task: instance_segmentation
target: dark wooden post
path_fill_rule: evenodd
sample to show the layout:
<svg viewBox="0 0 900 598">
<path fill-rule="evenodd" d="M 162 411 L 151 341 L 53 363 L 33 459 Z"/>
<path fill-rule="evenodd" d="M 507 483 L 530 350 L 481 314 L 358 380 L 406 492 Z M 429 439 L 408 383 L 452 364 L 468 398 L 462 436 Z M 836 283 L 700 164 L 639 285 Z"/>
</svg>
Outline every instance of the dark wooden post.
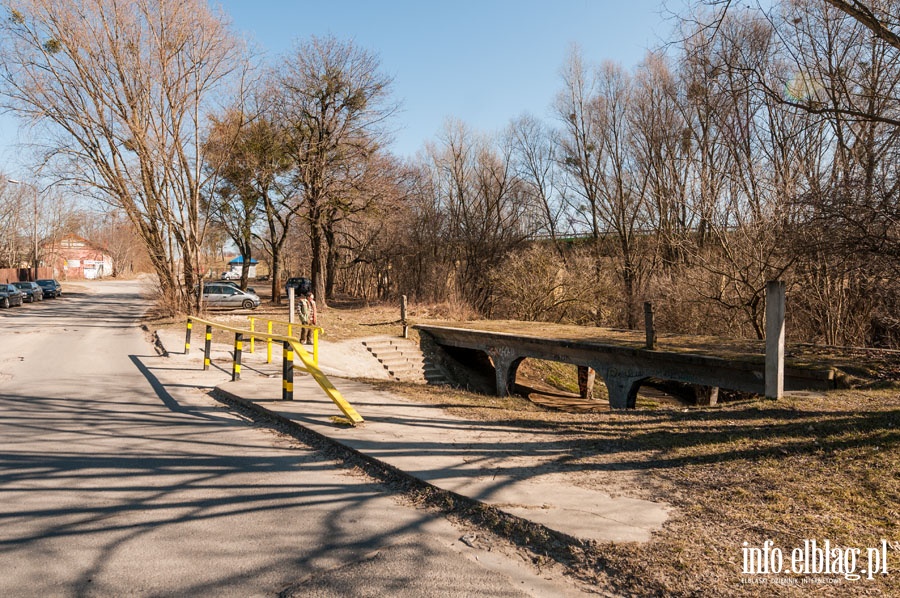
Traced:
<svg viewBox="0 0 900 598">
<path fill-rule="evenodd" d="M 645 325 L 646 341 L 646 349 L 652 350 L 655 348 L 656 334 L 654 327 L 653 316 L 653 308 L 651 302 L 645 302 L 644 305 Z"/>
</svg>

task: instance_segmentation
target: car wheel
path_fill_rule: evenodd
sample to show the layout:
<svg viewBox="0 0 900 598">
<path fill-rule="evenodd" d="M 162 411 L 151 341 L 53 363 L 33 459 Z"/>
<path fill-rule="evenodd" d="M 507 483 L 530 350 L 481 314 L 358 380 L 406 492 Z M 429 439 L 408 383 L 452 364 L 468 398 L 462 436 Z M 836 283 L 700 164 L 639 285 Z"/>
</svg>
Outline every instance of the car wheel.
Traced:
<svg viewBox="0 0 900 598">
<path fill-rule="evenodd" d="M 10 302 L 8 297 L 4 297 L 2 301 L 2 307 L 7 309 L 10 308 Z"/>
<path fill-rule="evenodd" d="M 253 301 L 249 300 L 244 300 L 242 304 L 243 308 L 248 309 L 253 309 L 254 306 Z"/>
</svg>

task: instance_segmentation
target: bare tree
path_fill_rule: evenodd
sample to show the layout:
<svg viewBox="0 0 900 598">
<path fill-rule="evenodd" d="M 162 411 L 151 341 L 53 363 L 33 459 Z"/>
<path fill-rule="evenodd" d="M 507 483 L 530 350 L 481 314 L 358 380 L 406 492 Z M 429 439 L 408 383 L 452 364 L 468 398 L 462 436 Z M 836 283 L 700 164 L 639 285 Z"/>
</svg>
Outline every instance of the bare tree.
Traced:
<svg viewBox="0 0 900 598">
<path fill-rule="evenodd" d="M 17 267 L 27 259 L 28 249 L 25 221 L 26 217 L 24 207 L 25 203 L 21 201 L 20 190 L 7 182 L 7 176 L 0 174 L 0 229 L 3 233 L 0 237 L 0 268 L 10 268 Z"/>
<path fill-rule="evenodd" d="M 427 202 L 444 215 L 442 222 L 444 226 L 440 240 L 442 257 L 452 263 L 451 278 L 455 293 L 483 313 L 489 313 L 492 294 L 489 272 L 493 265 L 499 263 L 508 252 L 521 246 L 534 233 L 527 215 L 533 202 L 528 187 L 514 172 L 512 161 L 512 146 L 508 143 L 497 144 L 489 137 L 476 135 L 459 121 L 448 121 L 439 143 L 430 145 L 428 152 L 430 181 L 421 188 L 435 195 Z"/>
<path fill-rule="evenodd" d="M 564 180 L 557 167 L 559 160 L 559 142 L 556 131 L 532 116 L 526 114 L 513 122 L 509 131 L 513 143 L 515 164 L 518 176 L 530 189 L 529 195 L 535 199 L 534 211 L 535 229 L 548 235 L 558 252 L 561 258 L 565 259 L 565 254 L 559 244 L 558 238 L 562 228 L 565 233 L 568 227 L 564 220 L 566 210 Z"/>
<path fill-rule="evenodd" d="M 279 87 L 275 102 L 277 117 L 288 132 L 288 149 L 299 194 L 296 209 L 309 226 L 312 248 L 311 273 L 315 292 L 321 305 L 325 305 L 328 275 L 329 243 L 332 229 L 357 184 L 355 177 L 376 154 L 387 139 L 386 120 L 395 110 L 388 97 L 391 79 L 379 71 L 379 61 L 374 55 L 348 42 L 342 42 L 333 37 L 319 38 L 313 37 L 284 59 L 275 76 Z"/>
<path fill-rule="evenodd" d="M 67 178 L 124 211 L 145 242 L 162 291 L 173 309 L 197 310 L 199 300 L 193 292 L 201 266 L 200 253 L 205 225 L 201 209 L 201 193 L 207 181 L 202 172 L 201 132 L 209 102 L 233 75 L 240 74 L 243 63 L 240 47 L 221 18 L 200 0 L 134 0 L 123 4 L 112 0 L 9 0 L 4 3 L 9 16 L 2 20 L 2 69 L 0 77 L 8 106 L 24 117 L 48 125 L 56 134 L 49 152 L 69 163 Z"/>
</svg>

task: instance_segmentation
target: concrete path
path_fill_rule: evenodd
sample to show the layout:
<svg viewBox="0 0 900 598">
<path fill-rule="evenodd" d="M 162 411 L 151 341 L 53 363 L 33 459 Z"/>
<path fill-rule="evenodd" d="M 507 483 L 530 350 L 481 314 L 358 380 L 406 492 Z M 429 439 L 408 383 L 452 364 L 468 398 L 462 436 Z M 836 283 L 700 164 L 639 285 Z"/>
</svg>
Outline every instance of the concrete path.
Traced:
<svg viewBox="0 0 900 598">
<path fill-rule="evenodd" d="M 0 311 L 0 452 L 0 598 L 162 597 L 381 597 L 411 598 L 461 596 L 508 597 L 581 595 L 594 589 L 565 579 L 560 572 L 545 573 L 506 548 L 466 542 L 468 525 L 457 526 L 435 510 L 415 508 L 398 499 L 396 492 L 371 478 L 353 473 L 321 451 L 248 422 L 239 412 L 209 399 L 208 392 L 224 377 L 220 370 L 202 371 L 198 364 L 158 356 L 137 324 L 147 304 L 138 281 L 101 281 L 66 285 L 63 298 Z"/>
<path fill-rule="evenodd" d="M 230 346 L 214 345 L 212 362 L 221 379 L 216 388 L 232 398 L 254 404 L 367 456 L 397 468 L 442 489 L 456 492 L 571 536 L 591 541 L 644 542 L 665 522 L 669 509 L 668 505 L 622 496 L 616 497 L 570 484 L 565 473 L 552 472 L 546 465 L 564 455 L 544 432 L 453 417 L 436 406 L 412 402 L 355 380 L 334 377 L 356 369 L 367 370 L 372 366 L 365 352 L 347 352 L 346 345 L 322 343 L 320 363 L 335 385 L 367 422 L 354 428 L 333 422 L 332 417 L 341 414 L 308 374 L 295 374 L 295 401 L 281 401 L 281 349 L 275 351 L 272 364 L 265 364 L 265 349 L 243 354 L 242 380 L 230 382 L 231 363 Z M 202 367 L 202 346 L 184 356 L 184 335 L 176 331 L 158 331 L 158 335 L 173 364 L 190 369 Z"/>
</svg>

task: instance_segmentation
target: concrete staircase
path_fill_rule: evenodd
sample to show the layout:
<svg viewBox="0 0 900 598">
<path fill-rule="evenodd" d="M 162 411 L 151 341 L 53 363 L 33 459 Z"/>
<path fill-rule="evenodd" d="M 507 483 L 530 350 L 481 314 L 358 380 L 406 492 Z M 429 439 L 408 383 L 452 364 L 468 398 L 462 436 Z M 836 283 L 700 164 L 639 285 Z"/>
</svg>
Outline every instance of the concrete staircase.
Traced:
<svg viewBox="0 0 900 598">
<path fill-rule="evenodd" d="M 406 339 L 386 338 L 363 340 L 363 344 L 383 366 L 392 378 L 399 381 L 425 383 L 435 385 L 445 385 L 450 383 L 438 367 L 425 358 L 423 354 L 416 344 Z"/>
</svg>

